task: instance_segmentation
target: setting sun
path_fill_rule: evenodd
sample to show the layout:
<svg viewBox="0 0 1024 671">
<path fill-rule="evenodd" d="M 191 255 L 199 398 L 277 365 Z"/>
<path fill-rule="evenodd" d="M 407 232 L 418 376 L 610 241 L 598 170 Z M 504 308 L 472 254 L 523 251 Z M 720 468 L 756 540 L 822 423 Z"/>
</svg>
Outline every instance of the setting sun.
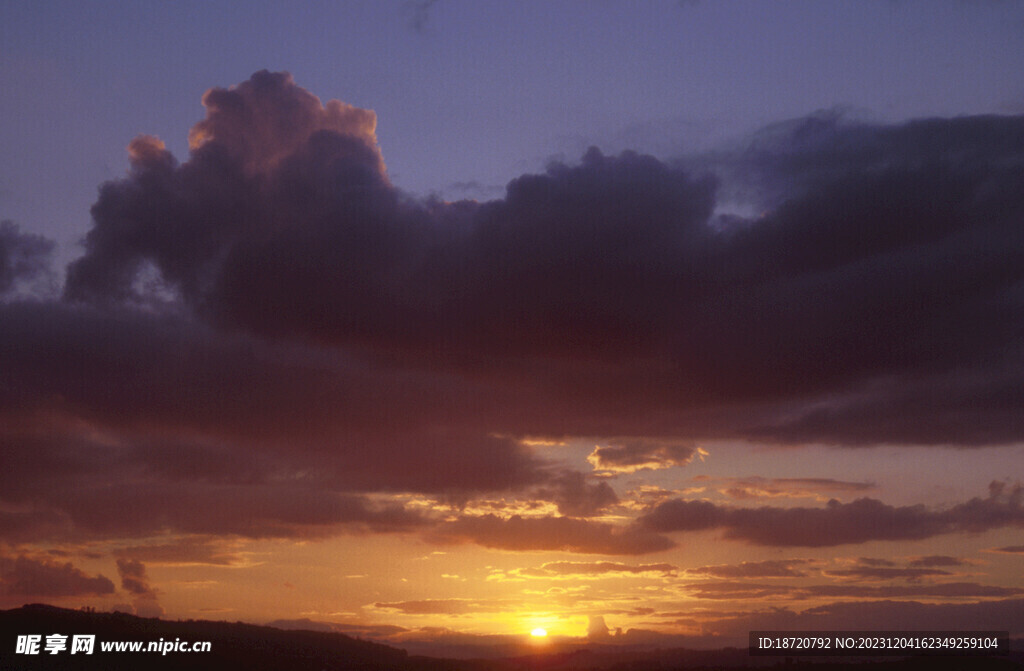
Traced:
<svg viewBox="0 0 1024 671">
<path fill-rule="evenodd" d="M 547 631 L 543 628 L 536 628 L 531 631 L 531 636 L 539 638 L 547 637 Z"/>
</svg>

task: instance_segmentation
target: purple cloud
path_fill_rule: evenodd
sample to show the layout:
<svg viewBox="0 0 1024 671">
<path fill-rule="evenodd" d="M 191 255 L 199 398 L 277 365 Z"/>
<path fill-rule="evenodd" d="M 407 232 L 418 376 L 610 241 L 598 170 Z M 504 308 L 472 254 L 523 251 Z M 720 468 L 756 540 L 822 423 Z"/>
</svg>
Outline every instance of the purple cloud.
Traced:
<svg viewBox="0 0 1024 671">
<path fill-rule="evenodd" d="M 1009 488 L 1002 483 L 993 482 L 987 498 L 976 498 L 943 510 L 931 510 L 922 505 L 895 507 L 874 499 L 862 498 L 845 504 L 832 499 L 824 508 L 795 507 L 791 508 L 767 507 L 749 508 L 727 507 L 704 501 L 673 500 L 662 503 L 639 519 L 641 526 L 655 532 L 694 531 L 721 529 L 726 538 L 744 541 L 753 545 L 823 547 L 879 540 L 918 540 L 948 533 L 984 531 L 1009 526 L 1024 526 L 1021 486 Z"/>
<path fill-rule="evenodd" d="M 114 593 L 114 585 L 110 580 L 101 575 L 90 577 L 70 563 L 54 563 L 21 555 L 17 557 L 0 557 L 0 595 L 21 598 L 48 598 L 74 596 L 87 596 L 106 595 Z"/>
</svg>

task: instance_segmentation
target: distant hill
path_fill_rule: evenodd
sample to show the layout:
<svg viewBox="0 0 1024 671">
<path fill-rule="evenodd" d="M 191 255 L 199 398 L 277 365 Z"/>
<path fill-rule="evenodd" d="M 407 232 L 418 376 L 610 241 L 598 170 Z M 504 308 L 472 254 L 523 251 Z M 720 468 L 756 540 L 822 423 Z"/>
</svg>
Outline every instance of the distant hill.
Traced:
<svg viewBox="0 0 1024 671">
<path fill-rule="evenodd" d="M 698 651 L 681 649 L 632 652 L 605 646 L 565 653 L 532 655 L 485 660 L 455 660 L 413 656 L 403 650 L 333 632 L 279 629 L 274 627 L 205 620 L 178 621 L 142 618 L 120 613 L 87 612 L 37 604 L 0 612 L 0 670 L 69 669 L 137 670 L 162 669 L 273 671 L 656 671 L 704 671 L 745 668 L 817 671 L 846 668 L 862 671 L 927 671 L 968 668 L 972 671 L 1007 671 L 1024 668 L 1024 656 L 1019 651 L 1002 658 L 969 657 L 868 660 L 750 658 L 744 649 Z M 136 641 L 146 643 L 162 640 L 166 642 L 211 641 L 210 652 L 102 652 L 101 643 Z M 94 654 L 70 654 L 71 637 L 76 634 L 96 635 Z M 16 654 L 17 636 L 41 635 L 40 652 L 35 655 Z M 54 634 L 66 635 L 68 649 L 51 656 L 44 649 L 47 637 Z"/>
<path fill-rule="evenodd" d="M 35 604 L 0 612 L 0 669 L 146 669 L 247 670 L 262 671 L 374 670 L 391 669 L 398 671 L 455 668 L 413 660 L 402 650 L 336 633 L 305 631 L 289 631 L 247 624 L 199 620 L 180 621 L 142 618 L 120 613 L 85 612 Z M 123 641 L 157 641 L 211 641 L 209 652 L 108 652 L 101 651 L 100 642 Z M 71 638 L 75 634 L 96 634 L 95 652 L 91 655 L 70 654 Z M 27 634 L 43 635 L 39 655 L 16 654 L 17 636 Z M 55 633 L 66 635 L 69 649 L 52 655 L 43 650 L 47 636 Z"/>
</svg>

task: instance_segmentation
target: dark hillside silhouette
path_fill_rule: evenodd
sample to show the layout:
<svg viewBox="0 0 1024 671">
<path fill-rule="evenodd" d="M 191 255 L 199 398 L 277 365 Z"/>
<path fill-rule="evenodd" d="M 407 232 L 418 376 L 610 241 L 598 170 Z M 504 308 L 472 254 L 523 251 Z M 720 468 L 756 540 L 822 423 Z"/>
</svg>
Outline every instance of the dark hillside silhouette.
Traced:
<svg viewBox="0 0 1024 671">
<path fill-rule="evenodd" d="M 705 671 L 748 668 L 812 671 L 847 668 L 863 671 L 926 671 L 969 668 L 973 671 L 1024 669 L 1024 654 L 1016 651 L 1005 657 L 937 657 L 852 660 L 818 658 L 806 659 L 750 657 L 745 649 L 627 651 L 599 645 L 566 653 L 544 654 L 488 660 L 457 660 L 412 656 L 403 650 L 337 633 L 279 629 L 236 622 L 148 619 L 122 613 L 101 613 L 64 609 L 39 603 L 0 612 L 0 669 L 91 669 L 118 670 L 161 669 L 275 671 L 624 671 Z M 101 652 L 101 641 L 157 641 L 211 641 L 211 652 Z M 47 635 L 56 634 L 71 635 L 95 634 L 96 646 L 93 655 L 71 654 L 68 649 L 52 656 L 43 649 Z M 16 654 L 17 636 L 36 633 L 44 638 L 38 655 Z M 1011 650 L 1019 650 L 1019 642 L 1011 642 Z"/>
</svg>

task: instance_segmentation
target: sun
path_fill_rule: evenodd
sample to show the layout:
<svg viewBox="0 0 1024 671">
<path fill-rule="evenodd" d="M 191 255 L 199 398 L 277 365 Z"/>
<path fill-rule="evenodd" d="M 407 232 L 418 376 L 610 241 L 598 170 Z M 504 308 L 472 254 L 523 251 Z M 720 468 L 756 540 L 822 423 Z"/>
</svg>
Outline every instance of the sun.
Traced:
<svg viewBox="0 0 1024 671">
<path fill-rule="evenodd" d="M 543 628 L 538 627 L 534 629 L 530 632 L 532 636 L 538 638 L 542 638 L 547 636 L 547 631 Z"/>
</svg>

